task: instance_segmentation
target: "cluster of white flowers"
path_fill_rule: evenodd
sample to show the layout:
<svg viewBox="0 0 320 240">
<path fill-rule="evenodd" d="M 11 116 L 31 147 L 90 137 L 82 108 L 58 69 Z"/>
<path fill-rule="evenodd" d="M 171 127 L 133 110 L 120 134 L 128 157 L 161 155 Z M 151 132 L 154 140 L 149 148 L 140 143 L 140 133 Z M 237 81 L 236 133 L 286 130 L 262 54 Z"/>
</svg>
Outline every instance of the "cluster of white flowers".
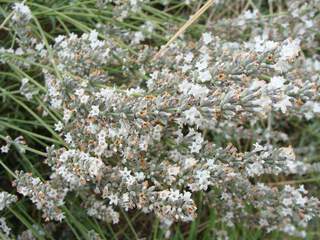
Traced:
<svg viewBox="0 0 320 240">
<path fill-rule="evenodd" d="M 22 3 L 15 3 L 13 6 L 13 14 L 12 18 L 11 18 L 13 22 L 18 23 L 22 23 L 29 22 L 31 20 L 32 16 L 32 14 L 28 6 L 27 6 Z"/>
<path fill-rule="evenodd" d="M 30 82 L 28 78 L 24 78 L 22 79 L 21 80 L 20 93 L 28 100 L 30 100 L 36 95 L 39 93 L 39 90 L 33 86 Z"/>
<path fill-rule="evenodd" d="M 42 182 L 39 178 L 33 178 L 32 175 L 33 174 L 21 172 L 16 172 L 17 177 L 13 184 L 17 189 L 18 192 L 24 196 L 30 197 L 31 201 L 36 205 L 37 209 L 41 209 L 43 212 L 43 217 L 46 221 L 53 220 L 61 221 L 64 217 L 62 210 L 59 207 L 63 205 L 64 198 L 67 192 L 66 190 L 62 189 L 57 189 L 52 186 L 51 187 L 51 183 Z"/>
<path fill-rule="evenodd" d="M 147 36 L 151 38 L 155 27 L 150 23 L 145 23 L 139 32 L 120 34 L 116 36 L 133 37 L 127 42 L 139 53 L 132 53 L 116 45 L 111 37 L 107 37 L 95 30 L 79 35 L 72 33 L 66 36 L 57 36 L 51 46 L 52 58 L 47 56 L 45 46 L 35 40 L 29 47 L 33 51 L 28 51 L 22 41 L 21 52 L 32 54 L 35 62 L 54 63 L 57 70 L 42 69 L 47 91 L 43 98 L 51 109 L 61 113 L 62 119 L 54 124 L 55 129 L 65 141 L 65 147 L 53 146 L 48 149 L 47 163 L 51 169 L 50 180 L 44 181 L 22 172 L 18 172 L 15 184 L 19 193 L 30 198 L 46 219 L 61 221 L 64 217 L 62 207 L 66 193 L 80 192 L 88 215 L 107 222 L 118 223 L 120 218 L 119 209 L 129 210 L 138 209 L 145 213 L 154 213 L 166 227 L 177 221 L 189 222 L 195 219 L 197 206 L 192 197 L 198 192 L 204 192 L 208 206 L 218 209 L 217 214 L 228 226 L 233 226 L 247 217 L 247 225 L 259 226 L 268 231 L 278 230 L 296 236 L 303 236 L 307 222 L 320 213 L 319 199 L 308 196 L 304 188 L 270 186 L 263 176 L 283 177 L 307 173 L 311 166 L 295 156 L 295 146 L 290 145 L 288 132 L 282 131 L 280 123 L 294 117 L 298 121 L 310 121 L 320 116 L 320 62 L 315 58 L 301 57 L 304 51 L 314 52 L 314 47 L 319 44 L 314 36 L 308 45 L 303 37 L 308 32 L 296 32 L 302 21 L 311 31 L 319 22 L 318 16 L 300 0 L 288 1 L 289 9 L 298 6 L 286 16 L 272 28 L 263 28 L 265 20 L 258 11 L 248 10 L 234 19 L 222 20 L 210 31 L 203 33 L 199 41 L 177 40 L 161 58 L 153 60 L 158 48 L 141 44 Z M 138 11 L 143 1 L 138 0 L 126 1 L 102 1 L 107 5 L 114 5 L 115 14 L 123 19 L 131 12 Z M 30 100 L 35 93 L 27 87 L 27 79 L 22 79 L 21 92 Z M 253 28 L 247 41 L 237 38 L 239 31 L 246 30 L 249 26 Z M 227 24 L 240 28 L 234 31 L 235 35 L 225 36 Z M 285 21 L 296 30 L 292 33 L 280 31 Z M 16 5 L 14 11 L 28 13 L 26 9 Z M 16 54 L 14 50 L 1 50 L 1 53 Z M 239 146 L 244 141 L 249 143 L 245 149 Z M 1 147 L 2 152 L 8 152 L 8 145 Z M 320 2 L 315 0 L 311 3 L 315 5 Z M 248 209 L 251 205 L 255 213 Z M 112 68 L 121 70 L 112 72 Z"/>
<path fill-rule="evenodd" d="M 96 0 L 96 3 L 97 7 L 110 9 L 111 12 L 112 10 L 112 15 L 117 18 L 117 19 L 122 20 L 125 18 L 130 17 L 131 15 L 140 11 L 142 11 L 144 5 L 148 4 L 153 2 L 149 0 Z M 170 1 L 168 0 L 159 0 L 161 1 L 157 1 L 157 3 L 167 7 L 170 3 Z M 197 3 L 197 0 L 185 0 L 181 2 L 188 6 L 192 4 L 193 3 Z M 217 0 L 214 1 L 218 2 Z"/>
<path fill-rule="evenodd" d="M 9 237 L 11 230 L 11 228 L 7 226 L 7 224 L 5 220 L 5 218 L 1 217 L 0 220 L 0 232 L 4 234 L 5 236 Z"/>
<path fill-rule="evenodd" d="M 4 209 L 4 208 L 17 200 L 16 196 L 13 195 L 6 192 L 0 192 L 0 211 Z"/>
<path fill-rule="evenodd" d="M 0 211 L 1 211 L 7 207 L 11 204 L 17 201 L 17 197 L 16 196 L 3 191 L 1 192 L 0 193 Z M 4 217 L 0 217 L 0 233 L 4 234 L 5 236 L 9 237 L 11 230 L 11 228 L 7 226 L 6 220 Z"/>
<path fill-rule="evenodd" d="M 97 0 L 97 6 L 100 7 L 105 7 L 112 6 L 112 14 L 121 20 L 129 16 L 130 13 L 134 13 L 140 10 L 141 10 L 141 5 L 144 3 L 148 2 L 150 0 L 144 1 L 146 0 Z"/>
<path fill-rule="evenodd" d="M 262 36 L 270 40 L 274 39 L 278 40 L 290 37 L 298 39 L 302 41 L 304 46 L 313 52 L 318 45 L 317 38 L 317 30 L 320 26 L 320 17 L 318 13 L 320 9 L 320 4 L 319 0 L 312 0 L 308 1 L 298 0 L 287 0 L 282 4 L 277 2 L 278 8 L 278 12 L 267 16 L 259 13 L 258 9 L 244 11 L 241 15 L 234 18 L 223 18 L 212 24 L 213 32 L 227 39 L 240 39 L 244 37 L 248 38 L 247 34 L 244 35 L 243 32 L 247 32 L 252 40 L 258 36 Z M 286 11 L 282 11 L 281 6 L 288 9 Z"/>
<path fill-rule="evenodd" d="M 87 214 L 103 221 L 107 222 L 111 222 L 114 224 L 118 223 L 119 221 L 119 213 L 113 210 L 112 206 L 107 206 L 103 201 L 99 201 L 89 196 L 87 202 L 86 201 Z"/>
<path fill-rule="evenodd" d="M 25 146 L 26 144 L 24 139 L 23 136 L 19 136 L 14 139 L 13 140 L 10 136 L 6 136 L 5 138 L 6 144 L 1 146 L 0 148 L 0 152 L 3 153 L 8 153 L 10 149 L 10 148 L 13 144 L 18 150 L 20 152 L 24 153 L 25 151 Z"/>
</svg>

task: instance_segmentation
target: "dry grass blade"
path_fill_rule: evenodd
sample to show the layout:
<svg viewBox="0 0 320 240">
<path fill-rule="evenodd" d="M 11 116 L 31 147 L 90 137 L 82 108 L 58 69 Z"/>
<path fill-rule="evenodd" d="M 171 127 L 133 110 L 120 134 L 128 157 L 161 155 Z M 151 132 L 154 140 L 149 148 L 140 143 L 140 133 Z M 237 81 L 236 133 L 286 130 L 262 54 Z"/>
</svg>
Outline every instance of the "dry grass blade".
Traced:
<svg viewBox="0 0 320 240">
<path fill-rule="evenodd" d="M 319 177 L 315 177 L 315 178 L 304 179 L 296 180 L 290 180 L 286 181 L 274 182 L 267 184 L 270 186 L 274 186 L 289 185 L 302 184 L 307 183 L 316 182 L 320 181 L 320 178 Z"/>
<path fill-rule="evenodd" d="M 175 34 L 160 50 L 154 57 L 154 59 L 155 59 L 163 55 L 167 50 L 169 45 L 175 41 L 179 36 L 185 32 L 187 28 L 195 22 L 208 8 L 213 5 L 214 1 L 215 0 L 209 0 L 193 15 L 192 15 L 190 19 L 178 30 Z"/>
</svg>

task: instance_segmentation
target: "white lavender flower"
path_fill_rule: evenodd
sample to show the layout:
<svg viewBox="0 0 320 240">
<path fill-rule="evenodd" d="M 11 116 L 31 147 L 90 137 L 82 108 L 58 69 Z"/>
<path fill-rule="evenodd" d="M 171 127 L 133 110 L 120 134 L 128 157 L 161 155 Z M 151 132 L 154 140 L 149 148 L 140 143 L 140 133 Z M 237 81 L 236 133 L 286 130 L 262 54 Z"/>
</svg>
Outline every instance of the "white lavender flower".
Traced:
<svg viewBox="0 0 320 240">
<path fill-rule="evenodd" d="M 0 232 L 4 234 L 5 236 L 9 237 L 11 230 L 10 226 L 9 228 L 6 222 L 5 218 L 1 217 L 0 220 Z"/>
<path fill-rule="evenodd" d="M 14 195 L 10 194 L 6 192 L 0 192 L 0 211 L 4 209 L 4 208 L 17 201 L 17 197 Z"/>
<path fill-rule="evenodd" d="M 67 189 L 56 189 L 51 186 L 50 183 L 44 183 L 38 178 L 33 178 L 31 174 L 25 173 L 21 172 L 16 172 L 17 177 L 15 181 L 14 180 L 14 184 L 17 188 L 17 191 L 22 195 L 30 197 L 31 201 L 35 204 L 38 209 L 43 211 L 43 216 L 47 221 L 52 220 L 61 221 L 64 217 L 62 210 L 58 208 L 64 204 L 64 198 L 67 192 Z"/>
<path fill-rule="evenodd" d="M 31 20 L 32 16 L 31 12 L 28 6 L 23 3 L 14 3 L 13 8 L 13 13 L 12 20 L 16 23 L 21 24 L 25 24 Z"/>
<path fill-rule="evenodd" d="M 302 50 L 312 52 L 318 43 L 310 28 L 317 26 L 319 14 L 313 14 L 315 10 L 306 9 L 301 0 L 293 0 L 288 4 L 289 10 L 288 15 L 272 18 L 269 23 L 258 11 L 247 10 L 233 19 L 219 21 L 197 41 L 178 39 L 161 58 L 151 61 L 158 48 L 139 44 L 151 37 L 156 26 L 148 21 L 136 32 L 122 32 L 116 35 L 124 40 L 137 54 L 120 47 L 109 36 L 102 41 L 103 33 L 96 29 L 80 35 L 56 36 L 52 49 L 52 55 L 59 72 L 42 69 L 47 91 L 44 100 L 52 109 L 62 115 L 62 120 L 55 123 L 55 128 L 64 138 L 66 146 L 49 148 L 46 162 L 51 168 L 50 180 L 44 181 L 22 172 L 18 172 L 15 184 L 19 193 L 30 198 L 46 219 L 60 221 L 64 218 L 62 208 L 65 196 L 68 191 L 82 194 L 82 201 L 88 215 L 107 222 L 118 223 L 121 219 L 117 209 L 136 210 L 155 214 L 164 226 L 168 226 L 177 221 L 189 222 L 195 218 L 197 206 L 192 198 L 198 191 L 205 192 L 204 197 L 211 206 L 219 209 L 219 218 L 230 227 L 247 217 L 247 226 L 259 226 L 268 231 L 278 230 L 292 235 L 303 236 L 308 222 L 319 213 L 319 199 L 309 196 L 303 188 L 269 186 L 265 181 L 265 176 L 281 177 L 305 173 L 311 167 L 295 156 L 295 149 L 290 144 L 288 133 L 277 129 L 283 120 L 292 117 L 302 121 L 320 117 L 319 86 L 319 64 L 315 58 L 311 59 L 300 57 Z M 97 2 L 104 6 L 114 5 L 112 14 L 120 20 L 139 12 L 144 2 L 140 0 L 126 1 L 109 0 Z M 35 40 L 32 44 L 34 61 L 50 63 L 45 45 Z M 1 54 L 15 54 L 20 56 L 28 53 L 25 43 L 16 49 L 1 50 Z M 32 99 L 29 81 L 22 79 L 21 91 L 27 98 Z M 30 20 L 28 10 L 17 5 L 16 18 Z M 246 139 L 249 145 L 244 149 L 236 147 L 229 142 L 241 143 Z M 99 26 L 106 31 L 119 31 L 116 27 Z M 247 39 L 241 39 L 242 32 L 248 32 Z M 297 30 L 301 24 L 306 27 L 304 32 Z M 121 69 L 116 75 L 109 69 Z M 253 208 L 255 214 L 248 210 L 247 205 Z M 226 29 L 230 28 L 232 33 L 226 35 Z M 309 33 L 311 41 L 305 38 Z M 8 150 L 5 144 L 2 151 Z"/>
</svg>

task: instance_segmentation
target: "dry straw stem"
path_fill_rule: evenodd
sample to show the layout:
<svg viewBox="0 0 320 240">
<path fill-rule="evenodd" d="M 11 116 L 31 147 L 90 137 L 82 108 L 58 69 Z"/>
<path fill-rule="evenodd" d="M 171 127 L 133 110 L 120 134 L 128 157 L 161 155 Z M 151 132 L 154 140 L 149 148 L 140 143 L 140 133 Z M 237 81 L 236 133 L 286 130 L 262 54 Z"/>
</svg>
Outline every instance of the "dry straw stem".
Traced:
<svg viewBox="0 0 320 240">
<path fill-rule="evenodd" d="M 287 185 L 304 184 L 304 183 L 319 182 L 320 180 L 320 178 L 319 177 L 315 177 L 313 178 L 305 179 L 284 181 L 269 183 L 268 184 L 268 185 L 273 187 L 274 186 Z"/>
<path fill-rule="evenodd" d="M 163 55 L 167 50 L 169 45 L 175 41 L 180 35 L 184 33 L 187 28 L 191 25 L 214 3 L 214 0 L 209 0 L 193 15 L 189 19 L 175 34 L 160 50 L 154 57 L 154 59 L 155 59 Z"/>
</svg>

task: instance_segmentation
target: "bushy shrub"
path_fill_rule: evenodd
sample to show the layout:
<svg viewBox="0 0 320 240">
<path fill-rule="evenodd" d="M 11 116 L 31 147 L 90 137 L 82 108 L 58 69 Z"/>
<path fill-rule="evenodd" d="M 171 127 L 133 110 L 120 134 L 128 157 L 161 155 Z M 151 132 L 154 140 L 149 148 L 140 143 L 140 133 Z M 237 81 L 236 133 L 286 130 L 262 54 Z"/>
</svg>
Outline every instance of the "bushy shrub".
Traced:
<svg viewBox="0 0 320 240">
<path fill-rule="evenodd" d="M 244 224 L 264 229 L 268 232 L 276 230 L 304 238 L 308 222 L 319 214 L 319 200 L 308 193 L 303 186 L 277 186 L 266 177 L 303 175 L 313 171 L 313 165 L 296 157 L 295 146 L 290 146 L 290 137 L 279 124 L 293 118 L 302 121 L 312 121 L 320 115 L 319 87 L 320 83 L 319 39 L 317 30 L 320 26 L 320 1 L 287 0 L 287 10 L 283 15 L 267 16 L 256 10 L 247 10 L 241 15 L 230 19 L 224 18 L 212 23 L 197 42 L 187 37 L 176 40 L 162 56 L 154 58 L 159 48 L 141 43 L 152 36 L 153 26 L 147 23 L 141 32 L 116 32 L 117 37 L 121 37 L 132 47 L 132 51 L 118 45 L 112 37 L 102 33 L 116 31 L 110 26 L 99 26 L 87 33 L 56 36 L 52 44 L 45 43 L 40 38 L 30 37 L 28 23 L 32 18 L 32 12 L 26 5 L 19 3 L 14 5 L 10 24 L 16 30 L 19 46 L 1 50 L 3 64 L 12 61 L 10 55 L 17 55 L 42 64 L 51 64 L 55 67 L 42 69 L 47 91 L 43 96 L 37 92 L 28 79 L 22 80 L 21 93 L 30 99 L 39 94 L 45 100 L 49 108 L 61 114 L 61 120 L 55 123 L 55 129 L 64 140 L 65 145 L 48 147 L 45 163 L 52 169 L 47 181 L 18 170 L 14 184 L 18 193 L 29 198 L 47 221 L 60 221 L 64 219 L 63 204 L 68 194 L 75 193 L 82 195 L 81 200 L 89 216 L 115 224 L 119 222 L 119 209 L 140 211 L 154 214 L 167 229 L 175 222 L 189 222 L 197 217 L 197 206 L 193 198 L 196 192 L 204 192 L 203 202 L 216 209 L 222 222 L 232 226 L 246 219 Z M 98 6 L 113 4 L 115 17 L 126 18 L 131 11 L 139 11 L 144 1 L 97 1 Z M 0 201 L 1 210 L 17 198 L 3 192 Z M 235 145 L 235 138 L 239 143 L 244 139 L 255 139 L 245 151 Z M 1 229 L 9 236 L 9 231 L 1 217 Z M 7 144 L 0 149 L 5 153 L 13 140 L 7 138 Z M 17 60 L 16 64 L 23 68 L 31 67 L 25 62 Z M 115 66 L 121 70 L 115 74 L 108 70 Z"/>
</svg>

